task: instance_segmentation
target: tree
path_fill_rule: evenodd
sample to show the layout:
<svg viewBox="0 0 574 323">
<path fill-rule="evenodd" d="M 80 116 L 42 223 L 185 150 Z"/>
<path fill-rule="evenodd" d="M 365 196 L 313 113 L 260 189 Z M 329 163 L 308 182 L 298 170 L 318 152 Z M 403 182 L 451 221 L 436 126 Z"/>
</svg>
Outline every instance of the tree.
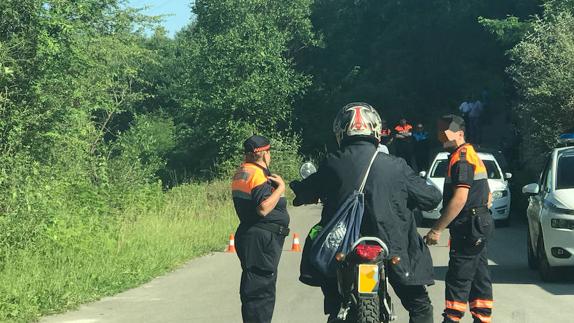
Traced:
<svg viewBox="0 0 574 323">
<path fill-rule="evenodd" d="M 437 116 L 455 111 L 459 104 L 470 96 L 478 96 L 485 88 L 489 89 L 491 101 L 498 112 L 509 105 L 507 91 L 510 87 L 504 70 L 509 63 L 504 51 L 509 48 L 493 39 L 477 21 L 480 16 L 498 19 L 513 15 L 522 19 L 537 12 L 537 0 L 527 1 L 482 1 L 478 0 L 462 1 L 439 0 L 422 2 L 414 0 L 394 1 L 363 0 L 359 1 L 321 0 L 315 2 L 312 19 L 317 31 L 323 35 L 324 47 L 309 49 L 297 58 L 298 66 L 313 76 L 313 84 L 303 101 L 297 105 L 298 126 L 303 130 L 305 152 L 323 148 L 325 144 L 335 145 L 328 121 L 316 124 L 316 120 L 332 119 L 339 108 L 352 101 L 365 101 L 375 106 L 383 117 L 392 124 L 404 115 L 413 121 L 426 123 L 431 131 Z"/>
<path fill-rule="evenodd" d="M 559 11 L 548 9 L 543 18 L 533 21 L 532 26 L 533 30 L 514 48 L 510 52 L 512 59 L 512 64 L 508 69 L 518 91 L 518 101 L 515 109 L 520 121 L 519 125 L 524 143 L 522 147 L 524 158 L 531 170 L 537 170 L 546 152 L 555 146 L 558 135 L 573 126 L 572 119 L 574 115 L 574 17 L 572 13 L 564 10 L 561 6 Z"/>
<path fill-rule="evenodd" d="M 69 203 L 83 204 L 81 208 L 93 210 L 90 214 L 96 216 L 107 212 L 121 204 L 123 191 L 114 194 L 110 193 L 122 178 L 110 168 L 122 165 L 111 159 L 123 160 L 141 171 L 129 181 L 144 184 L 153 180 L 153 176 L 143 164 L 148 161 L 156 167 L 159 163 L 145 146 L 140 149 L 133 138 L 147 140 L 145 135 L 154 129 L 152 123 L 170 125 L 169 121 L 151 119 L 139 123 L 140 135 L 135 131 L 127 132 L 128 139 L 121 141 L 133 143 L 132 149 L 118 149 L 111 144 L 121 133 L 112 127 L 114 116 L 128 113 L 135 114 L 134 106 L 148 95 L 142 91 L 145 81 L 141 76 L 143 69 L 154 64 L 155 55 L 142 46 L 142 34 L 133 29 L 148 20 L 136 11 L 123 8 L 117 0 L 45 1 L 26 0 L 20 1 L 7 0 L 0 3 L 0 81 L 0 197 L 0 231 L 8 234 L 0 235 L 0 257 L 34 243 L 60 217 L 66 214 Z"/>
<path fill-rule="evenodd" d="M 303 48 L 315 44 L 309 18 L 311 0 L 286 1 L 272 0 L 251 0 L 238 2 L 230 0 L 201 0 L 195 2 L 194 11 L 198 19 L 189 30 L 178 35 L 180 45 L 184 53 L 179 64 L 185 69 L 183 78 L 179 80 L 181 112 L 178 117 L 181 151 L 186 154 L 177 158 L 193 162 L 188 167 L 196 171 L 214 169 L 218 165 L 227 170 L 233 163 L 224 163 L 239 156 L 242 139 L 256 132 L 289 142 L 284 137 L 289 135 L 291 129 L 292 107 L 294 100 L 304 94 L 310 83 L 310 77 L 295 70 L 293 55 Z"/>
</svg>

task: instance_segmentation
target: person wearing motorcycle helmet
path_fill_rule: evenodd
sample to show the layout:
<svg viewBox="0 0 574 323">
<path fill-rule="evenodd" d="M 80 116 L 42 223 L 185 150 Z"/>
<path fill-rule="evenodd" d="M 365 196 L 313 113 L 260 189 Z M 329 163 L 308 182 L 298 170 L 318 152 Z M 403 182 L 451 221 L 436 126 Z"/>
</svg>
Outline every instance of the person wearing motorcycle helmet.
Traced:
<svg viewBox="0 0 574 323">
<path fill-rule="evenodd" d="M 232 183 L 232 193 L 235 210 L 239 218 L 240 223 L 235 235 L 236 239 L 237 252 L 242 268 L 240 288 L 241 308 L 243 322 L 254 323 L 270 323 L 272 319 L 276 296 L 277 270 L 285 238 L 289 233 L 289 216 L 287 210 L 287 202 L 284 196 L 285 185 L 281 177 L 270 172 L 268 168 L 271 161 L 270 142 L 267 138 L 255 134 L 244 142 L 245 159 L 234 175 Z"/>
<path fill-rule="evenodd" d="M 412 210 L 417 207 L 423 210 L 431 210 L 437 207 L 441 200 L 441 192 L 433 186 L 430 186 L 409 167 L 404 160 L 391 155 L 379 153 L 374 161 L 364 190 L 365 196 L 365 209 L 361 225 L 361 235 L 377 237 L 387 243 L 390 249 L 390 255 L 401 259 L 398 263 L 389 267 L 389 281 L 403 305 L 409 313 L 411 323 L 424 323 L 433 322 L 433 308 L 425 287 L 434 284 L 432 259 L 428 248 L 417 231 Z M 364 171 L 372 158 L 380 141 L 381 119 L 377 111 L 366 102 L 349 103 L 341 109 L 334 120 L 333 129 L 339 148 L 336 152 L 329 154 L 319 166 L 318 171 L 304 180 L 292 182 L 291 187 L 296 195 L 293 205 L 311 204 L 320 201 L 324 204 L 319 225 L 324 226 L 335 213 L 340 203 L 360 186 Z M 335 322 L 341 303 L 336 279 L 318 277 L 324 296 L 324 311 L 329 317 L 328 322 Z M 301 272 L 305 271 L 303 258 Z"/>
</svg>

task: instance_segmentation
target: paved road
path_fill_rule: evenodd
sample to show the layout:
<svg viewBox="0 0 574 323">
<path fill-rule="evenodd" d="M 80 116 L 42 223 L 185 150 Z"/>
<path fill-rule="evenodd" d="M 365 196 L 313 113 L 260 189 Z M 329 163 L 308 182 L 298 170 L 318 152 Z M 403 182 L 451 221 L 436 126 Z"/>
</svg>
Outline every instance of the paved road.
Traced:
<svg viewBox="0 0 574 323">
<path fill-rule="evenodd" d="M 240 272 L 239 262 L 235 254 L 217 253 L 190 262 L 181 268 L 167 275 L 158 278 L 140 287 L 94 303 L 82 306 L 79 310 L 60 315 L 43 318 L 41 323 L 127 323 L 136 322 L 165 323 L 188 322 L 231 323 L 240 322 L 240 305 L 238 291 Z M 574 285 L 571 281 L 557 284 L 542 284 L 535 272 L 528 270 L 525 258 L 525 226 L 513 226 L 498 229 L 490 250 L 491 269 L 495 285 L 495 311 L 493 323 L 552 323 L 573 322 L 571 309 L 574 304 Z M 282 257 L 279 274 L 277 302 L 273 323 L 307 323 L 324 322 L 326 318 L 322 314 L 322 295 L 318 289 L 305 286 L 297 281 L 300 253 L 285 251 Z M 447 236 L 440 246 L 432 248 L 437 284 L 429 289 L 435 309 L 435 321 L 439 322 L 443 304 L 444 277 L 448 260 Z M 316 207 L 291 209 L 293 231 L 303 234 L 318 220 L 320 208 Z M 399 316 L 397 323 L 408 323 L 408 315 L 396 300 Z M 468 313 L 462 322 L 472 322 Z M 287 240 L 285 250 L 290 249 L 291 239 Z"/>
</svg>

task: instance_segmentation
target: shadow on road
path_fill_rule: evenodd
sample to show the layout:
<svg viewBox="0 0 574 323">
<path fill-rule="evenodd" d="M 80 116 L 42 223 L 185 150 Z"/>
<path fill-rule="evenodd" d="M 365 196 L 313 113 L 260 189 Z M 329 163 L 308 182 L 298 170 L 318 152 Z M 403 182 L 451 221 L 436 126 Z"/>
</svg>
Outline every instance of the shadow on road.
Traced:
<svg viewBox="0 0 574 323">
<path fill-rule="evenodd" d="M 489 260 L 494 263 L 489 266 L 494 284 L 524 284 L 537 285 L 553 295 L 574 295 L 574 270 L 564 270 L 558 282 L 554 283 L 543 283 L 537 271 L 529 269 L 527 264 L 526 243 L 526 226 L 518 223 L 512 226 L 503 228 L 497 228 L 495 235 L 488 248 Z M 444 280 L 448 267 L 444 266 L 435 266 L 435 278 L 438 280 Z"/>
</svg>

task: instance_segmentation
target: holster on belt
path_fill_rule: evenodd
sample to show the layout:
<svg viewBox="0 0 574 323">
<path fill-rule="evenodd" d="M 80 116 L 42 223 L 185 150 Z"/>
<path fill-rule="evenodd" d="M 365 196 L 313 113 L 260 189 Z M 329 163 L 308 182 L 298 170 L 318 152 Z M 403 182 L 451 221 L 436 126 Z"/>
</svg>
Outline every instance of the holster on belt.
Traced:
<svg viewBox="0 0 574 323">
<path fill-rule="evenodd" d="M 460 213 L 452 228 L 451 234 L 457 238 L 465 240 L 467 245 L 472 246 L 479 246 L 485 243 L 491 236 L 494 230 L 494 221 L 489 209 L 485 206 L 481 207 L 467 209 Z"/>
<path fill-rule="evenodd" d="M 283 236 L 288 236 L 290 232 L 290 228 L 274 223 L 257 223 L 253 226 L 263 229 L 277 234 Z"/>
</svg>

